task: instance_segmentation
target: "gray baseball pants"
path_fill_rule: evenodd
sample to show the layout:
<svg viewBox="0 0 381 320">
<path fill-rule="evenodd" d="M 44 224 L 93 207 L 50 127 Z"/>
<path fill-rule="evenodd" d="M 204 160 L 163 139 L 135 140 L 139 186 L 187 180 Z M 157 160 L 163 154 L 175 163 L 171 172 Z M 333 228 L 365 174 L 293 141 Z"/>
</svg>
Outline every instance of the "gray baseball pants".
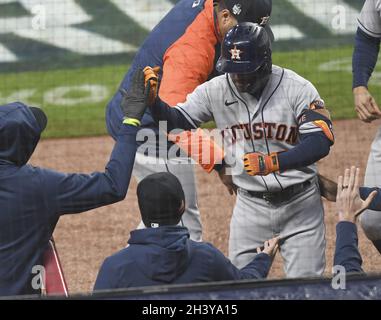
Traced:
<svg viewBox="0 0 381 320">
<path fill-rule="evenodd" d="M 381 187 L 381 128 L 380 128 L 371 146 L 370 154 L 368 160 L 365 176 L 364 186 L 368 187 Z M 361 224 L 364 231 L 366 235 L 370 240 L 375 241 L 381 241 L 381 216 L 380 212 L 370 210 L 366 210 L 360 217 Z M 381 249 L 381 242 L 380 247 Z"/>
<path fill-rule="evenodd" d="M 239 268 L 246 266 L 256 255 L 256 248 L 263 245 L 265 241 L 279 235 L 281 239 L 280 252 L 284 262 L 284 270 L 288 278 L 321 276 L 325 268 L 325 249 L 326 245 L 325 236 L 324 213 L 318 184 L 314 181 L 304 191 L 281 203 L 274 204 L 260 198 L 250 196 L 245 190 L 239 190 L 230 226 L 229 255 L 232 262 Z"/>
</svg>

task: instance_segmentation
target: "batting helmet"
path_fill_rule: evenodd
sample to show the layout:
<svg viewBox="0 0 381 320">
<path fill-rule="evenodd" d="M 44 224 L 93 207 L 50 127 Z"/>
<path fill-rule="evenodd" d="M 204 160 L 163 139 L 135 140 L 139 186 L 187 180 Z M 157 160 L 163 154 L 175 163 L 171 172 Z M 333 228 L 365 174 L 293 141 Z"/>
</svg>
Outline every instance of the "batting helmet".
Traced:
<svg viewBox="0 0 381 320">
<path fill-rule="evenodd" d="M 234 73 L 238 74 L 245 73 L 254 73 L 258 71 L 268 70 L 271 74 L 272 59 L 271 58 L 271 41 L 268 34 L 264 28 L 257 24 L 247 22 L 243 22 L 230 29 L 227 34 L 226 34 L 222 43 L 221 54 L 216 66 L 217 71 L 224 73 Z"/>
</svg>

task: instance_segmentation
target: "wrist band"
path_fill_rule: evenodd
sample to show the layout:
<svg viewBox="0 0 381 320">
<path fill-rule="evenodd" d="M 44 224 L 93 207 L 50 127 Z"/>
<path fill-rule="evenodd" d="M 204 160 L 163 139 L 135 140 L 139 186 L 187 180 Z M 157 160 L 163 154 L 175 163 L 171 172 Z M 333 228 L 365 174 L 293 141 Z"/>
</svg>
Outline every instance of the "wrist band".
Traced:
<svg viewBox="0 0 381 320">
<path fill-rule="evenodd" d="M 126 118 L 123 120 L 123 124 L 132 125 L 138 127 L 136 126 L 140 126 L 141 122 L 137 119 L 130 118 Z"/>
</svg>

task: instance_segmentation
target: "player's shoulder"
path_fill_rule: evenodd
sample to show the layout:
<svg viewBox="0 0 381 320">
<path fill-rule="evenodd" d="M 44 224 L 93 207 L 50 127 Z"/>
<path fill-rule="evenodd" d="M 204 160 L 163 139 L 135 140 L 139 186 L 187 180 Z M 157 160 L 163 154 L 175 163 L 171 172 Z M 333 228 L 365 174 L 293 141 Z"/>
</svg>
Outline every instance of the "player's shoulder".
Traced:
<svg viewBox="0 0 381 320">
<path fill-rule="evenodd" d="M 304 85 L 311 82 L 309 81 L 294 71 L 290 69 L 285 68 L 275 65 L 273 65 L 273 69 L 272 73 L 275 78 L 282 78 L 282 81 L 296 83 L 302 85 Z"/>
<path fill-rule="evenodd" d="M 370 1 L 372 6 L 374 6 L 374 7 L 376 11 L 380 11 L 381 9 L 381 0 L 372 0 Z M 368 1 L 370 0 L 366 0 Z"/>
<path fill-rule="evenodd" d="M 306 87 L 314 88 L 313 84 L 307 79 L 306 79 L 294 71 L 289 69 L 274 65 L 273 66 L 272 76 L 276 83 L 281 80 L 281 84 L 283 88 L 290 88 L 292 92 L 298 91 L 303 88 Z"/>
<path fill-rule="evenodd" d="M 200 90 L 204 90 L 210 92 L 225 91 L 225 90 L 228 85 L 226 79 L 226 75 L 224 74 L 215 77 L 203 83 L 197 87 Z"/>
<path fill-rule="evenodd" d="M 222 75 L 217 76 L 208 81 L 207 83 L 211 83 L 209 84 L 215 86 L 225 85 L 227 83 L 226 78 L 226 74 L 222 74 Z"/>
<path fill-rule="evenodd" d="M 366 0 L 363 6 L 363 13 L 369 13 L 369 10 L 373 10 L 371 9 L 378 11 L 378 12 L 381 11 L 381 0 Z"/>
<path fill-rule="evenodd" d="M 200 242 L 192 241 L 191 239 L 190 243 L 191 247 L 199 254 L 210 257 L 214 257 L 215 255 L 219 253 L 219 251 L 215 246 L 208 242 Z"/>
</svg>

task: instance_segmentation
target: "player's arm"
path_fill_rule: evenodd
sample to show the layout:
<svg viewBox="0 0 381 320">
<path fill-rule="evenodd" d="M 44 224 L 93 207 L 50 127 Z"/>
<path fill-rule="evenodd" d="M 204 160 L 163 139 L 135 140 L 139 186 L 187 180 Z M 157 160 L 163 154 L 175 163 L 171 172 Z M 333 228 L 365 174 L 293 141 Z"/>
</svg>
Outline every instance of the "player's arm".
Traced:
<svg viewBox="0 0 381 320">
<path fill-rule="evenodd" d="M 221 252 L 215 249 L 214 262 L 215 266 L 213 275 L 217 281 L 241 280 L 246 279 L 262 279 L 266 278 L 268 274 L 271 267 L 272 259 L 268 254 L 264 253 L 257 254 L 250 263 L 241 270 L 232 264 L 230 260 L 225 257 Z"/>
<path fill-rule="evenodd" d="M 356 34 L 354 50 L 352 62 L 353 68 L 353 89 L 355 108 L 358 115 L 359 119 L 367 123 L 372 122 L 372 121 L 381 117 L 381 112 L 375 100 L 369 92 L 368 89 L 368 83 L 376 64 L 380 46 L 381 30 L 381 19 L 379 10 L 376 6 L 376 1 L 372 0 L 366 0 L 360 14 L 358 21 L 358 29 Z"/>
<path fill-rule="evenodd" d="M 43 186 L 43 190 L 47 190 L 45 197 L 45 202 L 49 207 L 49 211 L 57 214 L 78 213 L 119 201 L 125 198 L 130 180 L 134 163 L 137 146 L 136 141 L 137 130 L 146 107 L 146 101 L 144 82 L 144 74 L 141 72 L 136 74 L 136 82 L 141 84 L 132 88 L 124 97 L 121 104 L 124 116 L 123 124 L 121 128 L 109 160 L 104 172 L 95 172 L 91 174 L 67 174 L 46 170 L 41 171 L 41 177 Z"/>
<path fill-rule="evenodd" d="M 241 269 L 239 269 L 232 264 L 222 253 L 216 250 L 215 256 L 216 263 L 220 265 L 215 268 L 217 277 L 221 280 L 228 280 L 259 279 L 263 279 L 267 277 L 270 270 L 273 259 L 278 250 L 279 246 L 279 238 L 274 238 L 265 242 L 263 248 L 257 248 L 256 251 L 257 255 L 253 258 L 251 262 Z"/>
<path fill-rule="evenodd" d="M 346 221 L 340 221 L 336 226 L 336 240 L 334 258 L 334 266 L 340 266 L 344 267 L 346 272 L 363 272 L 361 267 L 362 263 L 362 259 L 358 247 L 358 238 L 357 227 L 354 223 Z"/>
<path fill-rule="evenodd" d="M 301 142 L 294 148 L 286 152 L 278 153 L 279 171 L 282 172 L 287 171 L 285 170 L 295 169 L 308 166 L 313 164 L 328 155 L 330 150 L 330 147 L 332 143 L 322 132 L 308 134 L 301 136 Z"/>
<path fill-rule="evenodd" d="M 209 97 L 211 89 L 210 88 L 210 83 L 207 82 L 201 85 L 200 85 L 191 93 L 187 95 L 185 102 L 170 106 L 167 102 L 163 101 L 160 97 L 156 96 L 157 97 L 148 104 L 153 117 L 156 122 L 163 121 L 167 121 L 167 127 L 168 133 L 174 129 L 190 130 L 199 128 L 201 124 L 213 120 L 213 117 L 210 99 Z"/>
<path fill-rule="evenodd" d="M 109 161 L 104 172 L 96 172 L 89 174 L 83 174 L 75 173 L 67 174 L 49 170 L 41 170 L 41 177 L 44 190 L 48 190 L 45 195 L 45 200 L 51 212 L 58 214 L 78 213 L 120 201 L 125 198 L 130 180 L 136 152 L 136 136 L 137 128 L 128 125 L 124 125 L 121 130 L 116 142 Z"/>
<path fill-rule="evenodd" d="M 279 166 L 279 171 L 281 172 L 292 169 L 295 169 L 308 166 L 320 160 L 328 155 L 331 147 L 334 143 L 334 137 L 332 129 L 332 123 L 330 119 L 329 112 L 325 109 L 324 105 L 318 106 L 314 105 L 314 110 L 311 109 L 305 110 L 299 118 L 299 127 L 300 143 L 292 149 L 278 154 Z"/>
<path fill-rule="evenodd" d="M 240 270 L 236 267 L 225 257 L 220 252 L 220 256 L 216 258 L 216 262 L 219 262 L 220 266 L 216 270 L 216 276 L 218 277 L 218 281 L 238 280 L 261 279 L 265 279 L 270 271 L 272 260 L 268 254 L 264 253 L 257 254 L 250 263 Z"/>
<path fill-rule="evenodd" d="M 150 90 L 158 87 L 158 75 L 151 66 L 144 69 L 145 76 L 145 80 L 149 93 L 149 99 L 148 104 L 152 116 L 156 122 L 165 121 L 168 134 L 168 140 L 173 142 L 206 171 L 210 173 L 213 169 L 220 170 L 223 162 L 224 154 L 223 150 L 214 140 L 207 131 L 199 129 L 193 131 L 203 123 L 213 119 L 208 92 L 209 84 L 205 83 L 196 88 L 192 93 L 188 95 L 185 102 L 172 107 L 158 97 L 157 90 Z M 180 132 L 177 130 L 174 134 L 173 129 L 187 130 Z"/>
<path fill-rule="evenodd" d="M 329 113 L 324 107 L 324 105 L 320 105 L 320 101 L 315 101 L 317 105 L 311 104 L 310 108 L 303 111 L 299 118 L 299 127 L 300 143 L 290 150 L 283 152 L 275 152 L 267 155 L 258 153 L 250 153 L 245 155 L 244 160 L 245 171 L 250 175 L 267 175 L 274 172 L 283 172 L 287 170 L 300 168 L 308 166 L 316 162 L 325 157 L 329 154 L 330 148 L 334 143 L 334 138 L 332 128 L 332 123 L 330 119 Z"/>
<path fill-rule="evenodd" d="M 368 83 L 376 65 L 378 57 L 380 46 L 380 38 L 374 37 L 367 34 L 358 27 L 355 39 L 355 43 L 352 62 L 353 74 L 353 88 L 362 87 L 368 87 Z"/>
<path fill-rule="evenodd" d="M 191 118 L 186 116 L 186 112 L 177 107 L 171 107 L 166 103 L 159 98 L 157 98 L 154 103 L 150 108 L 151 114 L 156 122 L 158 123 L 161 121 L 166 121 L 167 125 L 167 130 L 169 132 L 175 129 L 191 130 L 199 127 Z"/>
<path fill-rule="evenodd" d="M 355 41 L 355 47 L 352 60 L 353 70 L 353 90 L 355 106 L 355 109 L 360 119 L 365 122 L 370 122 L 381 117 L 381 112 L 375 100 L 369 92 L 368 89 L 368 83 L 377 62 L 380 45 L 380 38 L 376 38 L 366 33 L 359 28 L 358 28 Z"/>
<path fill-rule="evenodd" d="M 162 83 L 159 84 L 159 77 L 160 67 L 154 67 L 146 66 L 143 71 L 144 76 L 144 85 L 146 89 L 144 92 L 141 92 L 141 97 L 146 103 L 146 107 L 148 107 L 153 118 L 157 124 L 161 121 L 165 121 L 167 125 L 167 131 L 169 132 L 175 129 L 179 129 L 190 130 L 199 127 L 183 115 L 185 114 L 181 112 L 178 109 L 171 106 L 161 98 L 159 97 L 158 92 L 162 90 Z M 137 87 L 141 86 L 143 82 L 135 82 L 139 79 L 135 76 L 131 83 L 131 88 Z M 138 69 L 134 74 L 141 72 Z M 143 81 L 141 78 L 140 81 Z"/>
</svg>

